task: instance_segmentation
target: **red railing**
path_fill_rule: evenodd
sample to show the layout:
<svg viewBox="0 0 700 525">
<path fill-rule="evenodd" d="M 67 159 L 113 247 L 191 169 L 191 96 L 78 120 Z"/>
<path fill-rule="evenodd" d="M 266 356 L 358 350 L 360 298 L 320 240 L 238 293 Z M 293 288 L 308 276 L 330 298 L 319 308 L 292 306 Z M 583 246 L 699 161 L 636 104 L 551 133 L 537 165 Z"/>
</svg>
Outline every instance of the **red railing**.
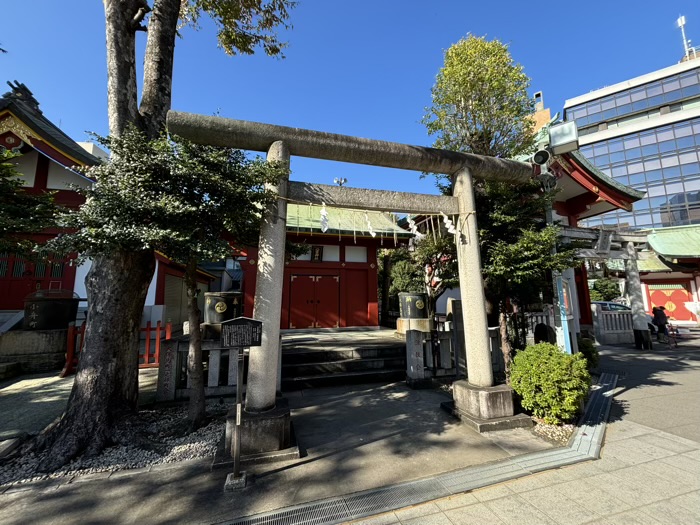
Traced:
<svg viewBox="0 0 700 525">
<path fill-rule="evenodd" d="M 161 345 L 161 337 L 163 329 L 161 325 L 161 321 L 158 321 L 154 329 L 149 321 L 145 328 L 141 328 L 141 332 L 145 332 L 145 344 L 144 351 L 139 350 L 139 368 L 153 368 L 159 366 L 159 361 Z M 166 323 L 164 330 L 165 340 L 171 340 L 172 327 L 172 323 Z M 154 344 L 152 344 L 151 337 L 152 333 L 155 333 L 155 337 Z M 151 348 L 154 347 L 152 353 Z"/>
<path fill-rule="evenodd" d="M 172 335 L 172 323 L 166 323 L 164 328 L 159 320 L 154 329 L 149 321 L 145 328 L 141 328 L 140 331 L 145 334 L 144 349 L 139 343 L 139 368 L 153 368 L 159 366 L 159 362 L 161 346 L 161 338 L 164 334 L 164 340 L 170 340 Z M 71 374 L 75 373 L 84 344 L 84 338 L 86 322 L 79 326 L 70 325 L 68 329 L 67 342 L 66 364 L 60 374 L 60 377 L 65 377 Z M 152 335 L 156 336 L 152 342 Z"/>
<path fill-rule="evenodd" d="M 75 373 L 84 344 L 84 338 L 86 322 L 81 325 L 76 327 L 74 324 L 68 325 L 67 344 L 66 363 L 60 374 L 61 379 L 71 374 Z"/>
</svg>

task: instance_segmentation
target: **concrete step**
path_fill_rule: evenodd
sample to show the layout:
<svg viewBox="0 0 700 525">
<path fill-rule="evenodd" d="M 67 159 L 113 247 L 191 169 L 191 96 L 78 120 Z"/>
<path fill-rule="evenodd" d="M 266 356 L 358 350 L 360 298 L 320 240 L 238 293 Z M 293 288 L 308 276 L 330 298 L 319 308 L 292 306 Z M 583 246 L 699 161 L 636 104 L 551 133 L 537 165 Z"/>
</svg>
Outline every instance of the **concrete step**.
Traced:
<svg viewBox="0 0 700 525">
<path fill-rule="evenodd" d="M 304 364 L 316 362 L 320 363 L 325 362 L 361 359 L 390 358 L 403 357 L 405 360 L 405 344 L 393 346 L 362 347 L 350 348 L 335 348 L 337 349 L 304 347 L 302 346 L 283 350 L 283 364 Z"/>
<path fill-rule="evenodd" d="M 17 376 L 21 375 L 22 369 L 21 364 L 16 362 L 10 362 L 8 363 L 0 363 L 0 380 L 10 379 Z"/>
<path fill-rule="evenodd" d="M 402 381 L 406 379 L 405 367 L 401 369 L 386 369 L 370 371 L 339 373 L 335 373 L 320 375 L 291 377 L 282 379 L 282 390 L 286 391 L 342 385 L 353 384 L 378 383 L 389 383 L 398 381 Z"/>
<path fill-rule="evenodd" d="M 406 356 L 397 356 L 386 358 L 374 358 L 335 360 L 323 362 L 311 362 L 303 363 L 283 364 L 282 373 L 282 378 L 292 378 L 296 376 L 311 376 L 331 374 L 342 374 L 350 372 L 361 372 L 365 371 L 370 372 L 387 369 L 391 370 L 400 369 L 405 371 L 406 367 Z"/>
</svg>

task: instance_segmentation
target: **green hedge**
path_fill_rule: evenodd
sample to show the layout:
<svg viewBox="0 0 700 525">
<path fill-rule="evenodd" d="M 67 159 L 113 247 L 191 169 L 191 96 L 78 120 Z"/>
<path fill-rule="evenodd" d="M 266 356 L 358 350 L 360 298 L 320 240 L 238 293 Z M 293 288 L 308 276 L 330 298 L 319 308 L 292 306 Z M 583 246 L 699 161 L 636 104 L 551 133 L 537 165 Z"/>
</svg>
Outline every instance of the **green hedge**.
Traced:
<svg viewBox="0 0 700 525">
<path fill-rule="evenodd" d="M 581 354 L 586 358 L 588 366 L 589 371 L 594 369 L 598 367 L 599 361 L 599 353 L 593 341 L 587 338 L 578 338 L 578 349 Z"/>
<path fill-rule="evenodd" d="M 511 386 L 520 397 L 523 408 L 531 411 L 535 417 L 543 419 L 545 423 L 558 424 L 572 420 L 576 415 L 589 390 L 591 380 L 586 360 L 582 354 L 569 355 L 563 352 L 555 345 L 548 343 L 541 343 L 527 347 L 516 355 L 511 367 Z"/>
</svg>

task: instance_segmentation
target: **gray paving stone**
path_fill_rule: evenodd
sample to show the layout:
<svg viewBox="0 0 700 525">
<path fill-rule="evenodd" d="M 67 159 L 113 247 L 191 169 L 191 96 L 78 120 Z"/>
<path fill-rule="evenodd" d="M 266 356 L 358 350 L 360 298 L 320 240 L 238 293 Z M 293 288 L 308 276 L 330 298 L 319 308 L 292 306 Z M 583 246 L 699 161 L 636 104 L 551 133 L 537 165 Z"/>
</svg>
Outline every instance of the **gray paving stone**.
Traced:
<svg viewBox="0 0 700 525">
<path fill-rule="evenodd" d="M 406 520 L 402 518 L 400 522 L 403 525 L 452 525 L 451 521 L 446 515 L 441 512 L 435 514 L 427 515 Z"/>
<path fill-rule="evenodd" d="M 506 525 L 498 516 L 483 503 L 482 503 L 445 511 L 444 513 L 454 525 L 473 525 L 478 524 L 501 525 Z"/>
<path fill-rule="evenodd" d="M 399 519 L 396 516 L 393 512 L 370 517 L 355 521 L 349 522 L 347 523 L 354 525 L 392 525 L 400 523 Z"/>
<path fill-rule="evenodd" d="M 484 502 L 499 498 L 510 496 L 514 494 L 508 487 L 505 483 L 493 486 L 476 490 L 472 492 L 472 493 L 479 502 Z"/>
<path fill-rule="evenodd" d="M 687 509 L 679 505 L 672 503 L 672 500 L 665 500 L 645 506 L 640 510 L 662 523 L 687 524 L 700 523 L 700 507 L 697 507 L 693 510 Z"/>
<path fill-rule="evenodd" d="M 700 491 L 694 491 L 671 499 L 670 502 L 675 505 L 678 505 L 692 512 L 697 512 L 700 507 Z"/>
<path fill-rule="evenodd" d="M 643 441 L 638 437 L 634 437 L 623 441 L 613 442 L 605 445 L 606 455 L 620 460 L 633 465 L 650 461 L 673 455 L 674 453 L 659 447 L 651 445 Z"/>
<path fill-rule="evenodd" d="M 682 456 L 687 457 L 700 462 L 700 450 L 697 450 L 688 452 L 682 454 Z"/>
<path fill-rule="evenodd" d="M 655 474 L 669 481 L 679 481 L 686 485 L 688 490 L 695 490 L 700 489 L 700 462 L 685 458 L 681 456 L 673 456 L 653 463 L 649 468 L 653 468 Z"/>
<path fill-rule="evenodd" d="M 571 499 L 562 495 L 555 486 L 549 486 L 534 490 L 521 495 L 526 500 L 540 511 L 560 525 L 578 525 L 600 517 L 599 515 L 585 508 Z"/>
<path fill-rule="evenodd" d="M 471 493 L 464 494 L 460 494 L 441 499 L 435 501 L 435 504 L 443 511 L 474 504 L 478 503 L 480 501 Z"/>
<path fill-rule="evenodd" d="M 414 506 L 395 511 L 394 513 L 401 522 L 423 516 L 439 513 L 441 509 L 434 503 L 423 504 Z"/>
<path fill-rule="evenodd" d="M 605 443 L 611 443 L 647 434 L 654 431 L 654 430 L 646 426 L 635 423 L 631 421 L 623 420 L 609 423 L 606 427 Z"/>
<path fill-rule="evenodd" d="M 561 484 L 558 488 L 564 496 L 574 501 L 588 511 L 603 516 L 620 512 L 620 511 L 629 509 L 630 505 L 612 495 L 606 490 L 587 483 L 587 479 L 583 479 Z"/>
<path fill-rule="evenodd" d="M 522 497 L 518 495 L 513 495 L 508 497 L 488 501 L 484 504 L 491 510 L 505 523 L 509 525 L 557 525 L 557 523 L 544 514 L 538 509 L 529 503 Z"/>
<path fill-rule="evenodd" d="M 633 509 L 614 515 L 608 515 L 603 518 L 589 522 L 588 525 L 657 525 L 662 523 L 669 525 L 669 522 L 661 522 L 655 519 L 651 516 L 638 509 Z"/>
<path fill-rule="evenodd" d="M 647 434 L 638 437 L 638 439 L 653 446 L 661 448 L 677 454 L 691 451 L 698 450 L 699 444 L 686 439 L 663 432 Z"/>
</svg>

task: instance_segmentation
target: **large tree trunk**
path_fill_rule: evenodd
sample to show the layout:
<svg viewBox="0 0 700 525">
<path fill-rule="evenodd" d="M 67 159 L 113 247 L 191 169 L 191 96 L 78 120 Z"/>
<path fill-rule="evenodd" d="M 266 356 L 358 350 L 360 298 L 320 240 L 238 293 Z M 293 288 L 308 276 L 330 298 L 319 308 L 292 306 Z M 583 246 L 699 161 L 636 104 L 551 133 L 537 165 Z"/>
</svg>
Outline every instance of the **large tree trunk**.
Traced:
<svg viewBox="0 0 700 525">
<path fill-rule="evenodd" d="M 135 33 L 140 23 L 139 17 L 148 7 L 145 0 L 103 0 L 105 12 L 108 83 L 108 111 L 110 135 L 119 137 L 130 123 L 140 126 L 137 104 L 137 86 L 135 60 Z"/>
<path fill-rule="evenodd" d="M 499 325 L 501 348 L 504 362 L 506 379 L 506 383 L 509 383 L 510 375 L 510 370 L 512 359 L 512 348 L 508 334 L 507 319 L 507 315 L 505 311 L 505 305 L 503 305 L 499 316 Z"/>
<path fill-rule="evenodd" d="M 167 112 L 171 107 L 172 78 L 175 42 L 181 0 L 156 0 L 150 17 L 148 29 L 148 36 L 144 61 L 144 83 L 142 93 L 142 98 L 139 110 L 143 120 L 143 128 L 149 138 L 156 138 L 165 128 Z"/>
<path fill-rule="evenodd" d="M 123 367 L 127 360 L 123 355 L 127 341 L 126 351 L 137 354 L 138 331 L 146 293 L 155 267 L 153 253 L 149 251 L 139 252 L 124 252 L 108 257 L 96 257 L 86 279 L 88 298 L 88 322 L 85 335 L 85 346 L 65 413 L 38 437 L 37 446 L 41 449 L 50 448 L 49 460 L 43 467 L 48 471 L 60 467 L 81 453 L 97 454 L 110 442 L 112 422 L 118 410 L 136 407 L 138 389 L 137 375 L 122 383 L 132 385 L 128 392 L 114 390 L 116 376 L 124 377 L 123 371 L 117 374 L 117 369 Z M 136 375 L 138 367 L 134 363 L 134 370 Z"/>
<path fill-rule="evenodd" d="M 120 281 L 112 285 L 119 289 L 120 297 L 115 297 L 107 307 L 111 314 L 111 323 L 118 327 L 120 332 L 114 336 L 117 342 L 113 349 L 116 359 L 110 411 L 114 414 L 136 410 L 138 406 L 138 353 L 142 316 L 147 292 L 155 270 L 155 257 L 151 250 L 138 252 L 127 252 L 110 257 L 102 265 L 118 257 L 124 262 L 123 274 L 110 278 Z M 88 290 L 89 305 L 96 300 L 97 291 L 92 293 Z"/>
<path fill-rule="evenodd" d="M 188 414 L 192 429 L 200 427 L 205 418 L 205 406 L 204 375 L 202 357 L 200 321 L 200 312 L 197 301 L 196 260 L 192 260 L 187 264 L 186 277 L 186 282 L 188 298 L 189 340 L 188 362 L 187 367 L 190 386 L 189 391 L 189 407 Z"/>
</svg>

